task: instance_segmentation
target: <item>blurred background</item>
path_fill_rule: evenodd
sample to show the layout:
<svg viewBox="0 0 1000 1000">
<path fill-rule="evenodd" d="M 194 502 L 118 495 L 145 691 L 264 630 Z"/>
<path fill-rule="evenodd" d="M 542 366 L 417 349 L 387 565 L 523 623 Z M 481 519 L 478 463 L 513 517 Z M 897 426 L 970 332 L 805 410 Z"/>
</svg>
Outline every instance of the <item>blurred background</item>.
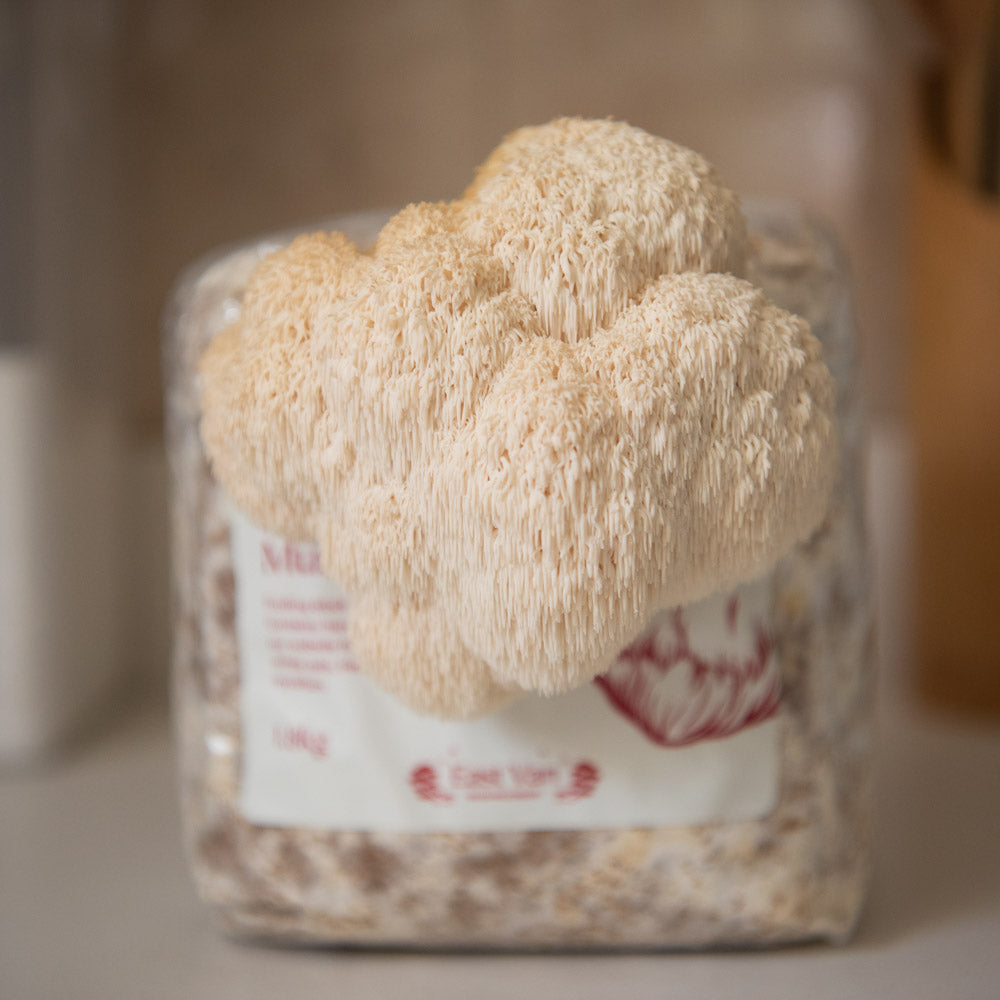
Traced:
<svg viewBox="0 0 1000 1000">
<path fill-rule="evenodd" d="M 992 0 L 490 0 L 293 0 L 279 5 L 258 0 L 0 0 L 0 613 L 0 754 L 34 753 L 144 692 L 166 694 L 169 650 L 168 519 L 159 358 L 161 310 L 180 269 L 213 247 L 343 212 L 455 197 L 506 132 L 560 115 L 613 116 L 700 150 L 744 196 L 793 198 L 824 218 L 846 247 L 854 277 L 879 489 L 871 504 L 889 537 L 878 540 L 883 656 L 893 696 L 918 698 L 970 712 L 1000 711 L 1000 528 L 1000 394 L 992 387 L 1000 361 L 1000 219 L 998 176 L 1000 22 Z"/>
</svg>

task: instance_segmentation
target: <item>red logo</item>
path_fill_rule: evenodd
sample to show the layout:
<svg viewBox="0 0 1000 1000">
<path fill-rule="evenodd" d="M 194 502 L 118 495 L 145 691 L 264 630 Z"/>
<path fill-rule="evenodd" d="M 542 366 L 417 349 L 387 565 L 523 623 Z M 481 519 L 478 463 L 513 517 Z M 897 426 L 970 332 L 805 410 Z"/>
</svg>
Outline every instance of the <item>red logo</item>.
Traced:
<svg viewBox="0 0 1000 1000">
<path fill-rule="evenodd" d="M 442 791 L 440 787 L 438 774 L 436 768 L 428 764 L 423 764 L 414 767 L 410 774 L 410 783 L 417 797 L 425 801 L 434 802 L 452 802 L 452 796 Z"/>
<path fill-rule="evenodd" d="M 557 802 L 572 802 L 592 796 L 601 780 L 601 774 L 594 762 L 583 760 L 570 765 L 529 763 L 514 763 L 505 765 L 473 766 L 451 761 L 441 768 L 429 763 L 421 763 L 410 771 L 409 782 L 417 798 L 427 802 L 449 804 L 458 800 L 473 802 L 525 801 L 547 799 Z"/>
<path fill-rule="evenodd" d="M 592 796 L 600 780 L 600 770 L 595 764 L 589 761 L 580 761 L 574 767 L 571 774 L 571 781 L 569 787 L 560 792 L 557 797 L 561 800 L 566 801 L 570 800 L 574 801 Z"/>
<path fill-rule="evenodd" d="M 755 625 L 750 654 L 727 652 L 708 659 L 693 648 L 684 609 L 678 608 L 620 654 L 612 667 L 595 681 L 613 706 L 637 726 L 652 741 L 667 748 L 686 745 L 703 740 L 728 736 L 774 715 L 780 703 L 780 680 L 777 670 L 770 667 L 771 642 L 762 625 Z M 734 596 L 726 607 L 726 624 L 730 636 L 735 636 L 740 605 Z"/>
</svg>

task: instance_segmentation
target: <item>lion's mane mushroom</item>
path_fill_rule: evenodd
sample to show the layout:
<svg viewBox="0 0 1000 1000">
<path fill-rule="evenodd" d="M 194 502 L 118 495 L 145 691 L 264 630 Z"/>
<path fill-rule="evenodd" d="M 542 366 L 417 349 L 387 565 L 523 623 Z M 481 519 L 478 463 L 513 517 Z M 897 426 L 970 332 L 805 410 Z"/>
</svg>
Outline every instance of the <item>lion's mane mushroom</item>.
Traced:
<svg viewBox="0 0 1000 1000">
<path fill-rule="evenodd" d="M 814 529 L 824 513 L 836 466 L 832 381 L 806 322 L 774 306 L 740 274 L 747 231 L 736 198 L 697 154 L 622 123 L 566 119 L 514 133 L 486 162 L 465 196 L 454 203 L 410 206 L 387 223 L 370 253 L 362 253 L 339 234 L 304 236 L 261 262 L 251 281 L 239 320 L 216 337 L 202 359 L 203 439 L 218 480 L 262 527 L 318 542 L 325 570 L 352 598 L 351 638 L 358 663 L 379 684 L 419 711 L 450 717 L 478 715 L 525 691 L 563 692 L 600 674 L 657 609 L 693 600 L 756 575 Z"/>
</svg>

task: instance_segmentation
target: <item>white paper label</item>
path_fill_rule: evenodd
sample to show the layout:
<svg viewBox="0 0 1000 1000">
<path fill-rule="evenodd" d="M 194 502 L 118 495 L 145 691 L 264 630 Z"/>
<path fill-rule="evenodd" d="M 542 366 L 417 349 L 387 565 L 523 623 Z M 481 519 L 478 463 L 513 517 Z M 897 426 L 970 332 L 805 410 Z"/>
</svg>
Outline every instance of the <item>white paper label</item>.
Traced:
<svg viewBox="0 0 1000 1000">
<path fill-rule="evenodd" d="M 321 573 L 316 549 L 260 532 L 239 515 L 232 516 L 232 535 L 240 658 L 243 749 L 241 807 L 246 818 L 259 824 L 347 830 L 453 832 L 664 826 L 759 818 L 776 803 L 778 779 L 778 672 L 765 627 L 769 599 L 766 579 L 729 594 L 661 614 L 599 681 L 556 698 L 526 697 L 484 719 L 448 723 L 415 714 L 383 692 L 356 669 L 347 638 L 348 601 Z"/>
</svg>

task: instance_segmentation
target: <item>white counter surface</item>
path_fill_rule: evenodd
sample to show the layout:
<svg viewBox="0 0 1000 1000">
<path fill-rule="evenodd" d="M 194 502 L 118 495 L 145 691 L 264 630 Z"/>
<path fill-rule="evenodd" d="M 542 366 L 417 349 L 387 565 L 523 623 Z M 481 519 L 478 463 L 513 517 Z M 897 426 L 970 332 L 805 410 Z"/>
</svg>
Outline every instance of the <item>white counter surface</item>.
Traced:
<svg viewBox="0 0 1000 1000">
<path fill-rule="evenodd" d="M 791 997 L 961 1000 L 1000 997 L 1000 728 L 937 716 L 890 711 L 882 726 L 876 877 L 867 914 L 853 943 L 843 948 L 814 946 L 768 952 L 706 955 L 544 956 L 447 956 L 281 950 L 233 943 L 220 935 L 194 893 L 179 845 L 179 821 L 170 735 L 165 710 L 137 710 L 106 733 L 57 763 L 0 777 L 0 996 L 6 1000 L 110 1000 L 135 997 L 228 1000 L 392 997 L 475 1000 L 495 998 L 722 998 Z"/>
</svg>

